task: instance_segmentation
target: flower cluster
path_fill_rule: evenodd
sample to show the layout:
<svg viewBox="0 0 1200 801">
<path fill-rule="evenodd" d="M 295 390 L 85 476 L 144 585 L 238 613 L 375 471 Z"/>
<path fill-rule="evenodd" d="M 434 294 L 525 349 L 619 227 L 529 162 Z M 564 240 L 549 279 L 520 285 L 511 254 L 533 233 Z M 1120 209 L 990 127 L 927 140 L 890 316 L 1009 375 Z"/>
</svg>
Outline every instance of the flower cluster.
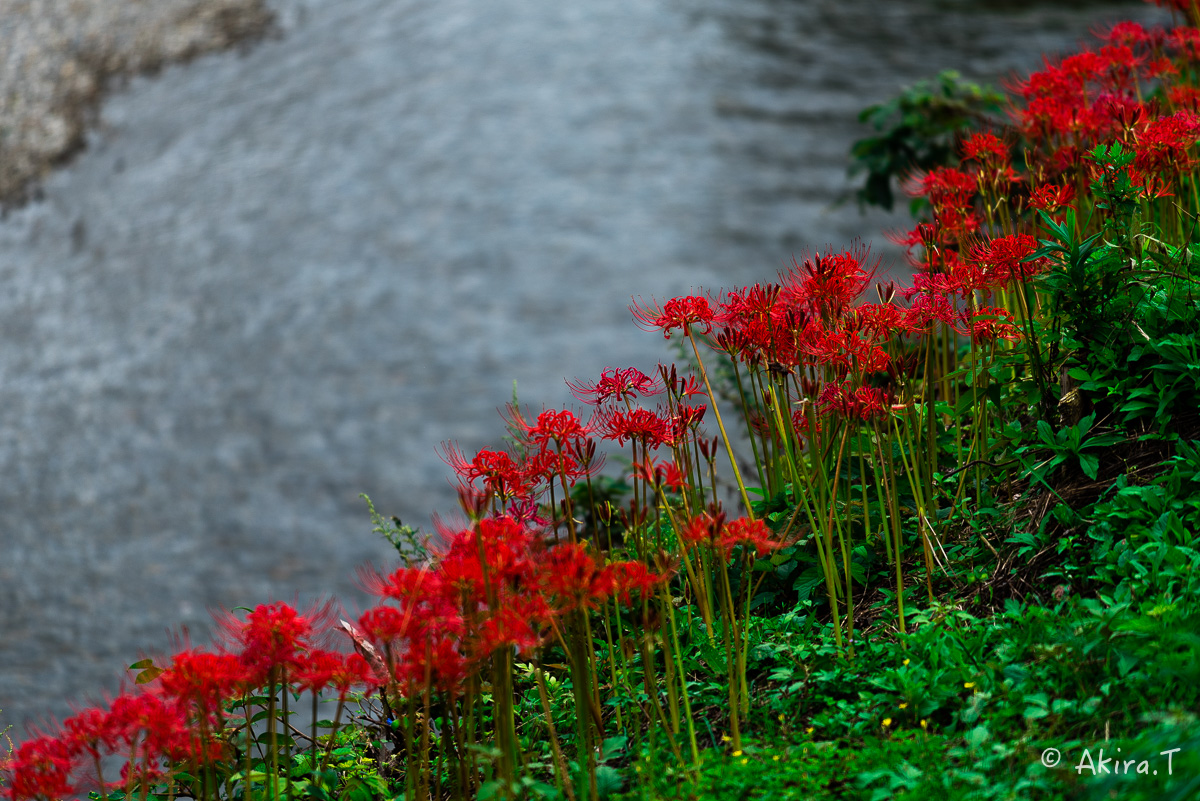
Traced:
<svg viewBox="0 0 1200 801">
<path fill-rule="evenodd" d="M 19 745 L 4 766 L 10 775 L 4 792 L 11 799 L 54 799 L 72 796 L 92 786 L 105 796 L 109 790 L 128 789 L 133 781 L 143 786 L 169 779 L 172 766 L 196 768 L 233 757 L 228 739 L 220 736 L 228 727 L 245 725 L 245 715 L 235 716 L 229 710 L 243 698 L 288 687 L 317 694 L 332 690 L 342 699 L 355 687 L 371 689 L 378 681 L 361 656 L 328 651 L 316 644 L 328 628 L 328 607 L 302 614 L 288 604 L 278 603 L 256 607 L 243 622 L 229 615 L 221 622 L 222 642 L 216 651 L 190 647 L 175 654 L 166 668 L 147 667 L 149 682 L 116 697 L 106 708 L 88 708 L 63 721 L 59 732 L 42 734 Z M 101 772 L 102 761 L 111 754 L 125 757 L 119 781 L 106 781 Z"/>
</svg>

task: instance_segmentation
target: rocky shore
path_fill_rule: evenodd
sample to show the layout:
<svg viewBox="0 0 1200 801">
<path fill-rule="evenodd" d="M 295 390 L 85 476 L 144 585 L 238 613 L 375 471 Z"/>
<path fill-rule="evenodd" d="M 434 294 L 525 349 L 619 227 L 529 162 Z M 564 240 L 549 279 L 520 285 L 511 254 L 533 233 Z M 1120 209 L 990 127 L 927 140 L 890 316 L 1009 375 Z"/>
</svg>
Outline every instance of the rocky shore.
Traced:
<svg viewBox="0 0 1200 801">
<path fill-rule="evenodd" d="M 95 120 L 104 90 L 132 75 L 157 71 L 167 64 L 187 61 L 202 54 L 252 42 L 270 31 L 273 15 L 262 0 L 0 0 L 0 204 L 8 208 L 29 198 L 48 171 L 70 159 L 84 145 L 86 125 Z"/>
</svg>

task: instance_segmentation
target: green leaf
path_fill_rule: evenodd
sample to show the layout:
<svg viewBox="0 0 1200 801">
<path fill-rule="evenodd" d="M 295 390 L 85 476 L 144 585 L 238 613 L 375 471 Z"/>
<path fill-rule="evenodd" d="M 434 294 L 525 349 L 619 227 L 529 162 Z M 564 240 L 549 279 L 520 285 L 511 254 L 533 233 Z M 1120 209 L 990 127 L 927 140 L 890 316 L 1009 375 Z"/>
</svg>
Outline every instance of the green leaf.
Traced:
<svg viewBox="0 0 1200 801">
<path fill-rule="evenodd" d="M 1082 470 L 1091 480 L 1096 480 L 1098 472 L 1099 462 L 1098 456 L 1091 454 L 1085 454 L 1081 453 L 1079 456 L 1079 463 Z"/>
<path fill-rule="evenodd" d="M 165 672 L 165 668 L 151 666 L 140 672 L 135 678 L 135 684 L 145 684 L 153 681 Z"/>
</svg>

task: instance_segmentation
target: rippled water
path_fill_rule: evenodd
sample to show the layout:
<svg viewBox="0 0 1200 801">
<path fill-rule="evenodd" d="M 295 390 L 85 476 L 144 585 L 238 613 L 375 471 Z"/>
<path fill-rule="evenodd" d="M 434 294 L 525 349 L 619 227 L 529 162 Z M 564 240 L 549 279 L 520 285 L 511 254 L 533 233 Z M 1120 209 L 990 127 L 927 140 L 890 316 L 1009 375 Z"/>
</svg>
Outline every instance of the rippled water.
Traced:
<svg viewBox="0 0 1200 801">
<path fill-rule="evenodd" d="M 879 236 L 905 219 L 829 207 L 845 185 L 845 159 L 860 108 L 947 67 L 984 80 L 1037 66 L 1040 52 L 1070 47 L 1098 20 L 1149 13 L 1138 3 L 836 2 L 832 0 L 487 0 L 279 0 L 283 35 L 244 54 L 221 54 L 134 84 L 109 101 L 88 152 L 46 184 L 46 200 L 0 221 L 0 465 L 0 726 L 68 712 L 70 703 L 115 690 L 123 666 L 169 644 L 168 629 L 183 624 L 203 643 L 211 609 L 335 593 L 352 606 L 361 601 L 353 570 L 366 561 L 386 561 L 358 493 L 415 524 L 454 507 L 448 471 L 434 450 L 445 439 L 471 449 L 496 441 L 502 428 L 496 411 L 513 393 L 534 406 L 567 401 L 563 378 L 591 377 L 607 366 L 651 366 L 670 355 L 662 340 L 631 325 L 629 299 L 770 278 L 795 252 Z"/>
</svg>

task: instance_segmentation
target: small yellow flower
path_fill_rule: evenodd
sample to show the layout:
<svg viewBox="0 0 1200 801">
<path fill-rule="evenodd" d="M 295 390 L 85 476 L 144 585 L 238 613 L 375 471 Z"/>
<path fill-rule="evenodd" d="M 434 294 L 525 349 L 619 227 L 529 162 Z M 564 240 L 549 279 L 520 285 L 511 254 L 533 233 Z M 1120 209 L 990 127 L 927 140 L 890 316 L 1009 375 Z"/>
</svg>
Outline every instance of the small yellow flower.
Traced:
<svg viewBox="0 0 1200 801">
<path fill-rule="evenodd" d="M 920 722 L 920 727 L 921 725 L 922 729 L 927 729 L 927 721 L 923 719 Z"/>
<path fill-rule="evenodd" d="M 774 755 L 773 757 L 773 761 L 778 761 L 780 760 L 780 756 L 778 755 Z"/>
<path fill-rule="evenodd" d="M 971 689 L 975 687 L 975 682 L 965 682 L 964 684 L 964 688 L 969 689 Z"/>
<path fill-rule="evenodd" d="M 805 729 L 805 733 L 808 734 L 812 734 L 814 730 L 814 728 L 813 727 L 809 727 Z"/>
<path fill-rule="evenodd" d="M 739 757 L 743 755 L 743 751 L 742 750 L 738 750 L 733 752 L 732 756 L 737 757 Z"/>
<path fill-rule="evenodd" d="M 886 727 L 890 727 L 892 723 L 892 719 L 889 717 L 890 718 L 886 718 L 882 721 L 882 725 L 886 728 Z"/>
<path fill-rule="evenodd" d="M 785 719 L 785 715 L 781 712 L 778 716 L 778 720 L 782 723 Z"/>
<path fill-rule="evenodd" d="M 908 707 L 908 703 L 907 702 L 903 702 L 899 704 L 899 708 L 903 710 L 907 708 Z"/>
<path fill-rule="evenodd" d="M 748 759 L 744 758 L 741 760 L 741 764 L 744 765 L 748 764 Z"/>
<path fill-rule="evenodd" d="M 907 666 L 909 664 L 910 660 L 906 658 L 907 659 L 904 659 L 902 664 L 903 666 Z"/>
<path fill-rule="evenodd" d="M 722 735 L 722 741 L 727 743 L 732 741 L 732 738 L 728 735 Z"/>
</svg>

